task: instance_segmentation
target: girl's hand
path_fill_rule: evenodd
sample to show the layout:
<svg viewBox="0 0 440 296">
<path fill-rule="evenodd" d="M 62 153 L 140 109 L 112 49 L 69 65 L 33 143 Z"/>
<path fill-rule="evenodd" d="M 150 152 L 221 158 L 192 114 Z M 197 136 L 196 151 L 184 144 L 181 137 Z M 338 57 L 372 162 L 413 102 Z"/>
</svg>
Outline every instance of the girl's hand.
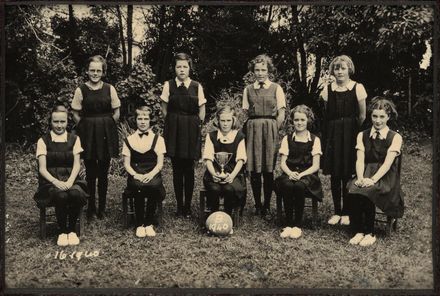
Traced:
<svg viewBox="0 0 440 296">
<path fill-rule="evenodd" d="M 355 182 L 354 184 L 359 187 L 363 187 L 364 182 L 364 178 L 358 178 Z"/>
<path fill-rule="evenodd" d="M 234 180 L 236 176 L 232 174 L 227 174 L 227 176 L 224 180 L 224 183 L 232 183 Z"/>
<path fill-rule="evenodd" d="M 61 181 L 56 179 L 52 183 L 54 186 L 60 190 L 64 191 L 68 190 L 68 188 L 65 183 Z"/>
<path fill-rule="evenodd" d="M 369 178 L 365 178 L 363 184 L 362 188 L 363 187 L 370 187 L 374 185 L 375 184 L 373 180 Z"/>
<path fill-rule="evenodd" d="M 291 172 L 289 175 L 289 179 L 295 181 L 299 180 L 299 173 L 295 171 L 296 172 Z"/>
<path fill-rule="evenodd" d="M 213 176 L 212 174 L 213 181 L 217 183 L 219 183 L 224 180 L 219 177 L 219 173 L 217 171 Z"/>
<path fill-rule="evenodd" d="M 67 187 L 67 189 L 70 189 L 73 185 L 73 181 L 67 181 L 65 182 L 64 182 Z"/>
<path fill-rule="evenodd" d="M 143 177 L 141 181 L 144 183 L 148 183 L 149 182 L 153 179 L 156 174 L 153 172 L 149 172 L 151 173 L 148 173 L 141 176 Z"/>
<path fill-rule="evenodd" d="M 137 174 L 133 175 L 133 177 L 134 179 L 140 181 L 141 183 L 143 179 L 143 175 L 135 173 Z"/>
</svg>

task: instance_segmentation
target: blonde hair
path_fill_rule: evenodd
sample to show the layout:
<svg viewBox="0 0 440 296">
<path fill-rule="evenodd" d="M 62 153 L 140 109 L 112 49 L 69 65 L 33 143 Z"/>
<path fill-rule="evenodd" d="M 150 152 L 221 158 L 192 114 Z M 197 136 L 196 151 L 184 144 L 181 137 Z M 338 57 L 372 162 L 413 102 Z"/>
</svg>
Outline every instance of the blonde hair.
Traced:
<svg viewBox="0 0 440 296">
<path fill-rule="evenodd" d="M 270 73 L 274 73 L 275 71 L 275 67 L 274 67 L 272 59 L 267 55 L 266 54 L 262 54 L 260 55 L 259 55 L 249 62 L 248 67 L 249 71 L 254 72 L 255 65 L 258 63 L 262 63 L 267 65 L 268 71 Z"/>
<path fill-rule="evenodd" d="M 107 64 L 105 58 L 104 58 L 100 55 L 96 55 L 91 57 L 88 59 L 87 67 L 87 71 L 89 67 L 91 62 L 100 62 L 102 65 L 103 76 L 105 76 L 107 71 Z"/>
<path fill-rule="evenodd" d="M 349 73 L 350 76 L 354 74 L 355 72 L 355 68 L 354 64 L 352 60 L 349 56 L 345 55 L 342 55 L 335 57 L 330 64 L 329 68 L 331 76 L 332 75 L 334 75 L 334 70 L 335 72 L 336 67 L 340 66 L 342 62 L 346 63 L 347 67 L 348 67 Z"/>
<path fill-rule="evenodd" d="M 220 115 L 223 114 L 228 113 L 226 114 L 232 113 L 232 117 L 233 121 L 232 125 L 232 129 L 237 129 L 238 127 L 238 120 L 236 116 L 236 112 L 235 108 L 228 105 L 223 105 L 225 106 L 218 107 L 216 112 L 215 115 L 215 119 L 213 125 L 217 128 L 221 127 L 219 125 Z"/>
<path fill-rule="evenodd" d="M 303 104 L 299 105 L 298 105 L 291 110 L 290 115 L 292 121 L 293 123 L 294 115 L 296 112 L 305 114 L 307 117 L 307 128 L 309 129 L 311 128 L 314 121 L 315 121 L 315 117 L 314 113 L 311 108 Z"/>
<path fill-rule="evenodd" d="M 152 111 L 150 107 L 144 105 L 142 106 L 137 107 L 135 111 L 134 118 L 136 120 L 138 116 L 146 113 L 150 116 L 150 118 L 151 120 L 151 118 L 150 114 L 151 116 Z"/>
</svg>

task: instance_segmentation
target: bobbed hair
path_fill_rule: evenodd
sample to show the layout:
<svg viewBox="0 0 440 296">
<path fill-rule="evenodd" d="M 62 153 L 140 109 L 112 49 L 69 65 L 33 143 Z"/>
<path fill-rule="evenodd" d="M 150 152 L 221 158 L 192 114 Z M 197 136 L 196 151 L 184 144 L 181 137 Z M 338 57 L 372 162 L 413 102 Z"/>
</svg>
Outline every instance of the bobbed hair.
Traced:
<svg viewBox="0 0 440 296">
<path fill-rule="evenodd" d="M 330 64 L 329 69 L 331 74 L 333 75 L 336 68 L 338 68 L 343 62 L 347 64 L 348 70 L 350 76 L 354 74 L 355 72 L 355 68 L 354 64 L 352 60 L 349 56 L 345 55 L 341 55 L 336 57 L 335 57 Z"/>
<path fill-rule="evenodd" d="M 298 105 L 293 108 L 290 113 L 290 117 L 293 124 L 294 115 L 296 112 L 305 114 L 307 118 L 307 128 L 309 129 L 311 128 L 314 121 L 315 121 L 315 117 L 314 113 L 311 108 L 303 104 L 299 105 Z"/>
</svg>

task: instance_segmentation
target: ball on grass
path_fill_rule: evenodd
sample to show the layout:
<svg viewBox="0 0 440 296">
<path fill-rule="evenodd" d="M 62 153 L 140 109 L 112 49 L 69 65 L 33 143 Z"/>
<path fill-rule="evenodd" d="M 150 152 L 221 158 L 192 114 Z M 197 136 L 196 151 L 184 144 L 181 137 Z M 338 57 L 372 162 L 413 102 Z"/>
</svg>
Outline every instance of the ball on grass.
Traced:
<svg viewBox="0 0 440 296">
<path fill-rule="evenodd" d="M 220 236 L 225 236 L 229 234 L 231 232 L 233 224 L 232 218 L 226 213 L 221 211 L 218 211 L 213 213 L 207 218 L 206 222 L 206 226 L 207 228 L 210 232 Z"/>
</svg>

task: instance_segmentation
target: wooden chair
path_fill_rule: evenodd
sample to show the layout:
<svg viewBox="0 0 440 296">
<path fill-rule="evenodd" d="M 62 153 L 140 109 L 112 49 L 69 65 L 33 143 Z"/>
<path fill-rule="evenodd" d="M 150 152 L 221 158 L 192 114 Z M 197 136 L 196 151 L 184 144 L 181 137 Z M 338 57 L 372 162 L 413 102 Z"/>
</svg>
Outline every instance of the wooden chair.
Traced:
<svg viewBox="0 0 440 296">
<path fill-rule="evenodd" d="M 122 194 L 122 202 L 123 222 L 124 228 L 129 228 L 130 224 L 131 225 L 135 218 L 134 199 L 134 197 L 131 191 L 127 188 L 126 187 Z M 163 201 L 159 203 L 158 202 L 156 213 L 158 225 L 162 225 L 163 219 Z"/>
<path fill-rule="evenodd" d="M 40 208 L 39 227 L 40 225 L 40 237 L 41 239 L 45 239 L 47 235 L 47 225 L 50 224 L 56 224 L 55 206 L 48 206 L 48 207 L 44 207 Z M 78 221 L 76 225 L 76 232 L 78 236 L 84 235 L 85 231 L 84 230 L 84 223 L 85 219 L 84 214 L 83 207 L 81 207 L 79 216 Z"/>
<path fill-rule="evenodd" d="M 319 222 L 318 211 L 318 201 L 314 198 L 311 197 L 313 196 L 306 196 L 306 201 L 304 207 L 305 208 L 311 208 L 312 210 L 312 229 L 313 229 L 317 226 Z M 283 215 L 283 200 L 281 194 L 276 194 L 277 217 L 277 225 L 279 226 L 283 226 L 284 222 Z M 311 200 L 309 204 L 307 204 L 307 200 Z"/>
<path fill-rule="evenodd" d="M 207 218 L 211 212 L 206 207 L 207 201 L 207 197 L 206 195 L 207 191 L 203 184 L 202 185 L 202 186 L 199 193 L 199 224 L 201 227 L 205 227 L 205 223 Z M 247 190 L 245 190 L 243 198 L 237 206 L 233 209 L 232 214 L 233 226 L 237 228 L 239 227 L 240 223 L 240 217 L 242 216 L 244 208 L 246 202 Z M 225 205 L 221 202 L 225 199 L 220 198 L 220 208 Z"/>
</svg>

